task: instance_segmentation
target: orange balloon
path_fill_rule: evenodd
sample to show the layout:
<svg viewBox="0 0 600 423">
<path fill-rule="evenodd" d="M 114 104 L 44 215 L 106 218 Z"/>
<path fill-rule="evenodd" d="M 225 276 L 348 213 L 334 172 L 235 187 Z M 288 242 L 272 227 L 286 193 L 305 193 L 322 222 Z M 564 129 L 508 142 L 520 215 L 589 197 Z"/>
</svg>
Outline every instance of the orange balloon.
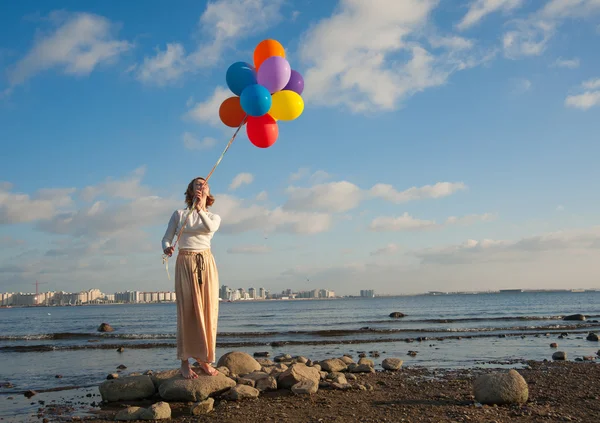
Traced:
<svg viewBox="0 0 600 423">
<path fill-rule="evenodd" d="M 259 68 L 264 61 L 270 57 L 275 56 L 279 56 L 285 59 L 285 51 L 282 45 L 277 41 L 273 39 L 265 39 L 258 44 L 254 51 L 254 56 L 253 56 L 255 68 L 257 72 Z"/>
<path fill-rule="evenodd" d="M 221 105 L 219 109 L 219 116 L 222 122 L 227 126 L 236 128 L 240 126 L 246 114 L 243 110 L 240 103 L 240 98 L 236 96 L 225 99 Z"/>
</svg>

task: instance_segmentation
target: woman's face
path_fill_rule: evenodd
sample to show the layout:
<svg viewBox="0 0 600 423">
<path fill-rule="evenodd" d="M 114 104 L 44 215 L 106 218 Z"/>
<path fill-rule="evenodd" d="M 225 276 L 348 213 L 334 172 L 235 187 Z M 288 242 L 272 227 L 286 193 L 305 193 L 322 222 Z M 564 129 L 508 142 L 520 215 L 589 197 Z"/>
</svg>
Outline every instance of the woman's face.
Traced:
<svg viewBox="0 0 600 423">
<path fill-rule="evenodd" d="M 200 179 L 196 179 L 194 182 L 194 192 L 199 191 L 197 190 L 202 190 L 203 194 L 208 195 L 209 195 L 209 187 L 207 183 L 204 180 Z"/>
</svg>

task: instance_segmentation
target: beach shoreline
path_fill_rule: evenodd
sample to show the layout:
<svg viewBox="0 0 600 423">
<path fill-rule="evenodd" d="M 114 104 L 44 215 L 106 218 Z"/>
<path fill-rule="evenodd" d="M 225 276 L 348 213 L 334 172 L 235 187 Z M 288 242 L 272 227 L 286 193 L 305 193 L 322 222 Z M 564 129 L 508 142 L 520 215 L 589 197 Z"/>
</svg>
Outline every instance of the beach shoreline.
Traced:
<svg viewBox="0 0 600 423">
<path fill-rule="evenodd" d="M 215 398 L 214 409 L 211 413 L 194 417 L 190 413 L 191 403 L 171 402 L 172 422 L 181 423 L 192 421 L 222 422 L 261 421 L 312 422 L 346 421 L 367 422 L 493 422 L 497 423 L 551 421 L 595 422 L 600 418 L 600 394 L 597 389 L 600 378 L 600 366 L 594 362 L 527 361 L 518 371 L 528 384 L 529 398 L 525 404 L 492 406 L 478 404 L 474 399 L 472 386 L 476 376 L 497 371 L 506 372 L 507 368 L 430 369 L 417 366 L 403 368 L 397 371 L 379 371 L 372 373 L 357 374 L 355 385 L 368 386 L 373 389 L 359 390 L 320 389 L 313 395 L 297 395 L 285 389 L 261 393 L 258 398 L 231 401 Z M 102 403 L 97 388 L 90 387 L 67 391 L 39 394 L 25 401 L 40 404 L 31 418 L 46 422 L 83 421 L 99 423 L 112 422 L 116 414 L 127 406 L 148 407 L 161 399 L 154 398 L 138 401 L 125 401 Z M 12 419 L 4 413 L 3 421 L 30 421 L 16 416 Z"/>
</svg>

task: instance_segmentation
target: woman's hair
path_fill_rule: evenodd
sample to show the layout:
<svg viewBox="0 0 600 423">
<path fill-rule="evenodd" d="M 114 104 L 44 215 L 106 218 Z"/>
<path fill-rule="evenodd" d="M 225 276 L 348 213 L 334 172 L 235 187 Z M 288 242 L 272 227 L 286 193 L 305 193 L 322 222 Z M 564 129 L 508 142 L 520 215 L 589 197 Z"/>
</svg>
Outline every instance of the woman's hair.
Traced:
<svg viewBox="0 0 600 423">
<path fill-rule="evenodd" d="M 195 194 L 194 189 L 194 181 L 199 180 L 205 181 L 205 179 L 201 177 L 197 177 L 193 179 L 188 185 L 187 189 L 185 193 L 185 202 L 190 209 L 192 207 Z M 215 199 L 210 192 L 210 187 L 209 189 L 209 193 L 206 200 L 206 204 L 207 208 L 213 205 L 215 201 Z"/>
</svg>

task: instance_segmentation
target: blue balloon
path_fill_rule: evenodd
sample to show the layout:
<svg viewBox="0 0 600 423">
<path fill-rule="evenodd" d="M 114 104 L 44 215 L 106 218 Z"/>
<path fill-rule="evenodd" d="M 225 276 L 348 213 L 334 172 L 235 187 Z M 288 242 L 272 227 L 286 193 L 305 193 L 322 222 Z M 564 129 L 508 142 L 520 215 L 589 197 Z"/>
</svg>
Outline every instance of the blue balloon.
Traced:
<svg viewBox="0 0 600 423">
<path fill-rule="evenodd" d="M 243 110 L 250 116 L 258 117 L 266 114 L 271 109 L 272 100 L 271 94 L 267 88 L 259 84 L 253 84 L 245 88 L 240 95 L 240 103 Z"/>
<path fill-rule="evenodd" d="M 226 73 L 226 82 L 230 90 L 235 94 L 239 96 L 247 86 L 257 83 L 257 75 L 255 69 L 249 64 L 245 62 L 236 62 L 229 67 Z"/>
</svg>

